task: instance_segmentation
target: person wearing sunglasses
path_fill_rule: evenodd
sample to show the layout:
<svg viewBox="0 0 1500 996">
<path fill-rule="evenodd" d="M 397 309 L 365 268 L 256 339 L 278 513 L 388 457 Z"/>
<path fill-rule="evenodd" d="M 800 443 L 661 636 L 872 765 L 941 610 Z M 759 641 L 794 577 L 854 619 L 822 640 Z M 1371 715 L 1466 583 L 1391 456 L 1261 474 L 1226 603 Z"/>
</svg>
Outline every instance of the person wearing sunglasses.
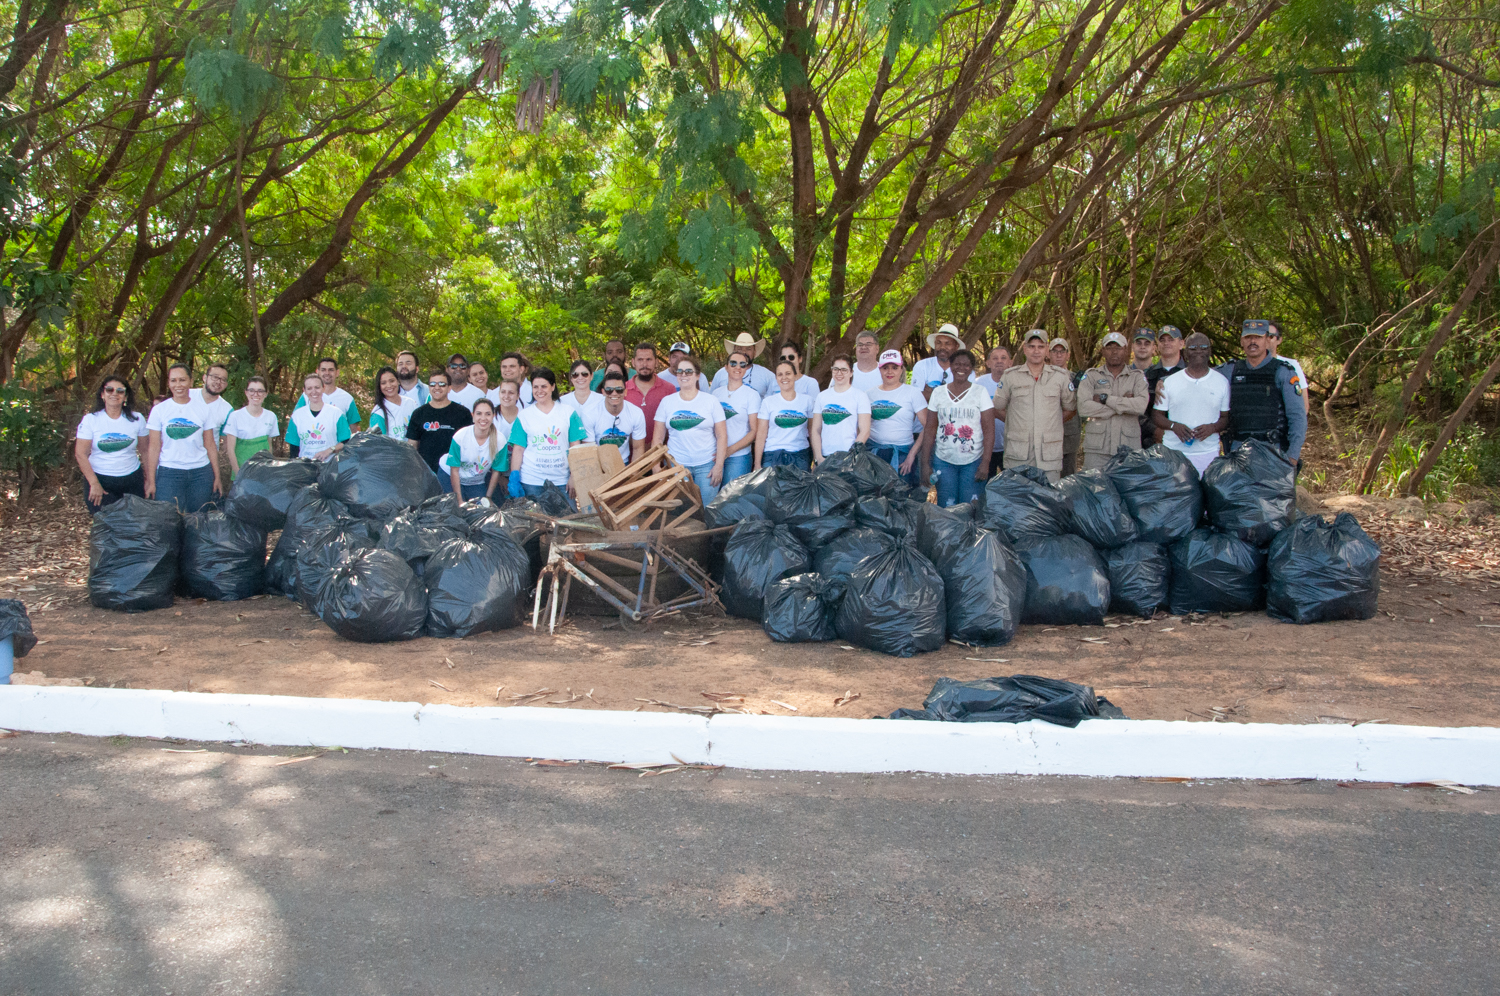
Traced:
<svg viewBox="0 0 1500 996">
<path fill-rule="evenodd" d="M 232 412 L 224 425 L 224 438 L 232 476 L 237 477 L 240 467 L 256 453 L 270 449 L 272 440 L 280 434 L 279 421 L 275 413 L 263 407 L 268 394 L 266 381 L 259 376 L 251 376 L 244 389 L 246 405 Z"/>
<path fill-rule="evenodd" d="M 145 498 L 142 463 L 148 452 L 149 436 L 146 417 L 135 411 L 133 390 L 123 379 L 111 376 L 104 379 L 96 393 L 96 404 L 90 412 L 84 415 L 77 428 L 75 447 L 75 459 L 87 482 L 86 507 L 91 516 L 128 494 Z"/>
<path fill-rule="evenodd" d="M 603 397 L 603 403 L 584 416 L 584 423 L 589 442 L 598 445 L 609 445 L 618 448 L 624 464 L 628 466 L 644 452 L 647 426 L 644 412 L 636 405 L 625 400 L 627 375 L 619 365 L 610 364 L 603 372 L 598 395 Z"/>
<path fill-rule="evenodd" d="M 677 361 L 683 357 L 691 355 L 691 350 L 686 342 L 679 341 L 672 344 L 669 350 L 668 369 L 675 370 L 677 366 Z M 706 376 L 700 372 L 699 377 L 698 389 L 708 394 L 711 390 L 710 382 Z"/>
<path fill-rule="evenodd" d="M 810 431 L 810 440 L 813 460 L 815 464 L 834 454 L 847 451 L 856 443 L 865 443 L 869 436 L 871 421 L 870 400 L 864 392 L 852 386 L 852 361 L 846 354 L 833 357 L 830 369 L 832 384 L 817 395 Z"/>
<path fill-rule="evenodd" d="M 574 362 L 569 369 L 569 382 L 572 388 L 571 392 L 562 396 L 559 401 L 579 414 L 586 428 L 589 421 L 588 415 L 591 411 L 602 407 L 603 400 L 600 394 L 590 389 L 593 371 L 592 366 L 588 361 L 580 359 Z"/>
<path fill-rule="evenodd" d="M 723 340 L 724 351 L 727 356 L 736 352 L 742 353 L 751 361 L 749 366 L 741 370 L 742 382 L 755 390 L 762 399 L 778 390 L 774 372 L 764 366 L 753 362 L 766 349 L 767 342 L 749 333 L 740 333 L 736 338 Z M 711 380 L 711 391 L 716 392 L 727 384 L 729 375 L 727 367 L 721 367 Z"/>
<path fill-rule="evenodd" d="M 744 379 L 750 371 L 756 368 L 748 349 L 730 351 L 726 366 L 719 372 L 725 374 L 725 383 L 712 391 L 713 396 L 718 400 L 724 413 L 727 445 L 723 479 L 724 484 L 751 472 L 754 459 L 754 444 L 758 431 L 760 406 L 763 400 L 758 390 Z"/>
<path fill-rule="evenodd" d="M 820 388 L 816 379 L 802 373 L 803 355 L 801 350 L 796 344 L 788 342 L 782 346 L 778 353 L 778 364 L 785 362 L 793 365 L 797 373 L 795 388 L 797 393 L 815 398 L 819 392 Z M 778 385 L 780 382 L 779 371 L 777 375 Z"/>
<path fill-rule="evenodd" d="M 798 367 L 794 361 L 783 360 L 778 362 L 775 371 L 780 391 L 763 400 L 760 410 L 760 419 L 755 447 L 755 471 L 767 466 L 790 465 L 810 470 L 811 456 L 809 423 L 812 418 L 816 395 L 798 391 Z"/>
<path fill-rule="evenodd" d="M 470 410 L 450 400 L 450 382 L 446 371 L 435 370 L 429 375 L 427 385 L 431 396 L 429 401 L 413 412 L 407 425 L 406 438 L 413 443 L 436 477 L 445 493 L 452 493 L 451 475 L 443 462 L 449 452 L 454 435 L 459 429 L 474 424 Z"/>
<path fill-rule="evenodd" d="M 474 402 L 485 396 L 485 392 L 470 382 L 469 378 L 470 364 L 464 355 L 455 353 L 450 357 L 446 367 L 450 384 L 448 395 L 449 400 L 461 405 L 472 412 Z"/>
<path fill-rule="evenodd" d="M 1159 384 L 1152 414 L 1154 427 L 1163 432 L 1162 444 L 1184 454 L 1201 475 L 1221 453 L 1221 435 L 1228 426 L 1231 407 L 1231 385 L 1223 373 L 1210 367 L 1211 344 L 1206 334 L 1195 332 L 1185 339 L 1186 362 L 1184 368 L 1167 375 Z"/>
<path fill-rule="evenodd" d="M 676 462 L 690 471 L 705 505 L 712 501 L 723 483 L 727 444 L 726 416 L 720 400 L 699 387 L 701 372 L 697 359 L 684 353 L 669 369 L 679 385 L 678 391 L 662 400 L 657 409 L 652 448 L 667 443 L 669 453 Z"/>
</svg>

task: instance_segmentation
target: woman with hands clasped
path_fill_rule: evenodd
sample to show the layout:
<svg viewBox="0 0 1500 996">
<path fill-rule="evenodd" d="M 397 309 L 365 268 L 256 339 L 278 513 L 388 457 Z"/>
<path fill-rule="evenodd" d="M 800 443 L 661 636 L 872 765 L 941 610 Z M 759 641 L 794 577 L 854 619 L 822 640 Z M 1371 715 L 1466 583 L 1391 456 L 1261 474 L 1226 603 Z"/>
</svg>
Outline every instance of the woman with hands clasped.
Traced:
<svg viewBox="0 0 1500 996">
<path fill-rule="evenodd" d="M 145 465 L 145 497 L 177 504 L 184 513 L 195 513 L 222 491 L 218 463 L 213 457 L 215 450 L 214 431 L 207 408 L 190 398 L 191 377 L 186 365 L 174 364 L 168 369 L 168 386 L 172 395 L 153 406 L 147 421 L 150 441 Z"/>
<path fill-rule="evenodd" d="M 678 392 L 663 398 L 657 408 L 652 448 L 667 443 L 671 457 L 691 472 L 705 505 L 713 500 L 722 484 L 727 448 L 726 415 L 719 399 L 699 389 L 700 370 L 697 360 L 689 354 L 685 354 L 673 363 L 671 371 L 679 386 Z"/>
</svg>

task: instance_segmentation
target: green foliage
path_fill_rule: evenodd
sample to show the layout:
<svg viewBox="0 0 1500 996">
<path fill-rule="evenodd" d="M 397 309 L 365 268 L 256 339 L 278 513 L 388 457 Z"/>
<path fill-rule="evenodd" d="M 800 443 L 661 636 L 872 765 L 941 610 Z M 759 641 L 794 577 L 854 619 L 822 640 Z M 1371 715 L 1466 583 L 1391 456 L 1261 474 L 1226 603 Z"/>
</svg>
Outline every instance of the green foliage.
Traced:
<svg viewBox="0 0 1500 996">
<path fill-rule="evenodd" d="M 1463 485 L 1493 487 L 1500 483 L 1500 434 L 1486 434 L 1476 425 L 1469 424 L 1460 427 L 1454 437 L 1443 449 L 1432 469 L 1418 487 L 1418 496 L 1428 501 L 1448 501 L 1454 497 L 1455 489 Z M 1424 431 L 1432 432 L 1432 427 L 1413 424 L 1397 437 L 1381 466 L 1374 489 L 1375 493 L 1394 497 L 1405 493 L 1406 485 L 1430 451 L 1434 441 L 1420 438 Z"/>
<path fill-rule="evenodd" d="M 7 385 L 0 388 L 0 468 L 19 473 L 24 491 L 38 472 L 62 463 L 65 435 L 62 425 L 47 413 L 48 401 L 39 393 Z"/>
<path fill-rule="evenodd" d="M 242 126 L 247 125 L 267 107 L 280 89 L 279 81 L 269 72 L 243 54 L 228 47 L 223 43 L 194 42 L 185 62 L 184 87 L 205 110 L 213 112 L 223 109 Z"/>
</svg>

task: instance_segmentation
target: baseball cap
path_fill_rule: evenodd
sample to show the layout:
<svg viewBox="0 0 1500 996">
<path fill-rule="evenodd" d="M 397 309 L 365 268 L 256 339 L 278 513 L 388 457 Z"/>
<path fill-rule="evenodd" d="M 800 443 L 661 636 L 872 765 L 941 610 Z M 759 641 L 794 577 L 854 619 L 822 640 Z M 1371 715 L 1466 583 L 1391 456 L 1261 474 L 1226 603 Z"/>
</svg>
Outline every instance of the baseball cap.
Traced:
<svg viewBox="0 0 1500 996">
<path fill-rule="evenodd" d="M 883 366 L 888 364 L 903 365 L 903 359 L 901 353 L 897 350 L 885 350 L 880 355 L 878 361 L 878 366 Z"/>
<path fill-rule="evenodd" d="M 669 352 L 678 351 L 691 354 L 691 350 L 688 345 L 684 342 L 679 341 L 672 344 L 669 349 Z"/>
<path fill-rule="evenodd" d="M 1117 332 L 1111 332 L 1103 338 L 1101 345 L 1115 344 L 1124 347 L 1128 347 L 1128 344 L 1123 335 Z"/>
<path fill-rule="evenodd" d="M 1268 320 L 1258 319 L 1253 320 L 1245 320 L 1242 325 L 1242 330 L 1241 334 L 1242 338 L 1246 336 L 1267 336 L 1269 333 L 1269 324 Z"/>
<path fill-rule="evenodd" d="M 1049 349 L 1060 346 L 1070 349 L 1070 345 L 1066 339 L 1061 337 L 1055 337 L 1049 343 Z"/>
<path fill-rule="evenodd" d="M 1154 342 L 1156 341 L 1156 334 L 1152 329 L 1145 327 L 1141 327 L 1136 330 L 1133 339 L 1138 340 L 1143 339 Z"/>
<path fill-rule="evenodd" d="M 1049 343 L 1048 336 L 1044 330 L 1036 329 L 1032 329 L 1026 333 L 1022 340 L 1023 345 L 1034 339 L 1040 339 L 1044 344 Z"/>
<path fill-rule="evenodd" d="M 1176 326 L 1170 325 L 1162 325 L 1157 333 L 1158 338 L 1168 337 L 1179 339 L 1183 339 L 1183 334 Z"/>
</svg>

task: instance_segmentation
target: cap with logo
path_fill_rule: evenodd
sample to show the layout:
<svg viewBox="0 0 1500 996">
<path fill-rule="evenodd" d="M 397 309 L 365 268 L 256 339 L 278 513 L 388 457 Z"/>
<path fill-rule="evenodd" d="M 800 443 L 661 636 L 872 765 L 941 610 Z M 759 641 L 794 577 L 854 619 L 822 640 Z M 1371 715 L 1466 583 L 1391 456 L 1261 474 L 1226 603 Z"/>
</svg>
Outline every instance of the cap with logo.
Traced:
<svg viewBox="0 0 1500 996">
<path fill-rule="evenodd" d="M 1044 330 L 1036 329 L 1032 329 L 1025 334 L 1022 341 L 1024 345 L 1030 341 L 1039 339 L 1045 344 L 1049 343 L 1048 335 Z"/>
<path fill-rule="evenodd" d="M 674 343 L 670 347 L 669 352 L 675 352 L 692 353 L 687 343 L 679 341 Z"/>
<path fill-rule="evenodd" d="M 1049 350 L 1060 346 L 1066 349 L 1070 349 L 1070 345 L 1066 339 L 1061 337 L 1055 337 L 1049 343 Z"/>
<path fill-rule="evenodd" d="M 1128 348 L 1128 344 L 1123 335 L 1117 332 L 1111 332 L 1104 337 L 1100 346 L 1113 344 Z"/>
<path fill-rule="evenodd" d="M 1170 325 L 1163 325 L 1157 332 L 1158 339 L 1163 338 L 1174 338 L 1180 340 L 1183 338 L 1183 334 L 1176 326 Z"/>
<path fill-rule="evenodd" d="M 1156 335 L 1154 331 L 1147 327 L 1141 327 L 1136 330 L 1133 339 L 1138 340 L 1156 341 Z"/>
<path fill-rule="evenodd" d="M 1241 337 L 1252 336 L 1267 336 L 1269 333 L 1269 320 L 1253 319 L 1251 320 L 1245 320 L 1242 325 Z"/>
<path fill-rule="evenodd" d="M 885 350 L 879 355 L 878 364 L 880 366 L 893 364 L 899 366 L 903 365 L 903 359 L 901 353 L 897 350 Z"/>
</svg>

